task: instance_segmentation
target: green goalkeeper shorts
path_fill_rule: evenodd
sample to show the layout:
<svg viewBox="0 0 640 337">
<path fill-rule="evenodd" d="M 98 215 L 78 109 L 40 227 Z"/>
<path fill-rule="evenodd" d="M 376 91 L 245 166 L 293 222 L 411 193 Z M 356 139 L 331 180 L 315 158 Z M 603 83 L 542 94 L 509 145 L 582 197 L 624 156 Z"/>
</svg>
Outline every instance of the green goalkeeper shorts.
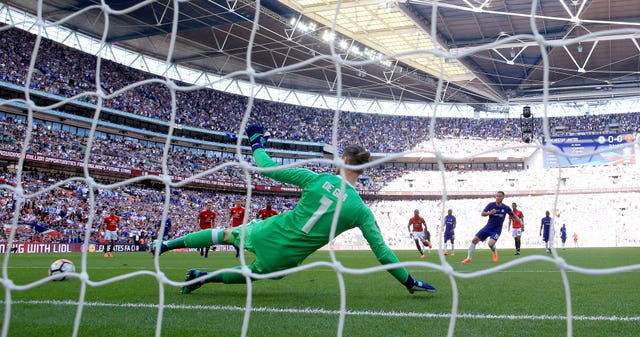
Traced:
<svg viewBox="0 0 640 337">
<path fill-rule="evenodd" d="M 257 274 L 265 274 L 299 266 L 309 253 L 303 252 L 290 246 L 290 240 L 286 236 L 273 221 L 256 219 L 248 224 L 234 228 L 231 233 L 230 242 L 240 248 L 241 236 L 244 228 L 244 249 L 255 254 L 255 261 L 249 265 L 250 270 Z"/>
</svg>

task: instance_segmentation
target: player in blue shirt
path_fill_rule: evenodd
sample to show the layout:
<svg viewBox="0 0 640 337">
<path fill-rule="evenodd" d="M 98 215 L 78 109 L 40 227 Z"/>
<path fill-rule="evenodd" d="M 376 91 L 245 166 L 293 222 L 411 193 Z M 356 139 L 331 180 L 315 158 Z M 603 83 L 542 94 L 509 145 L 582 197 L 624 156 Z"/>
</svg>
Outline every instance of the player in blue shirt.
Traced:
<svg viewBox="0 0 640 337">
<path fill-rule="evenodd" d="M 540 234 L 543 238 L 543 240 L 545 243 L 546 252 L 551 254 L 549 238 L 550 234 L 550 230 L 552 222 L 552 218 L 550 216 L 550 212 L 546 210 L 546 216 L 541 219 Z"/>
<path fill-rule="evenodd" d="M 514 214 L 511 208 L 502 202 L 505 196 L 504 191 L 498 191 L 495 196 L 496 201 L 488 204 L 481 213 L 481 216 L 485 217 L 489 217 L 486 225 L 481 230 L 477 232 L 472 241 L 469 248 L 467 257 L 461 263 L 470 263 L 472 259 L 477 243 L 481 241 L 485 241 L 489 237 L 488 245 L 492 252 L 492 257 L 494 262 L 498 262 L 498 255 L 495 245 L 501 233 L 504 221 L 508 214 L 518 221 L 522 221 L 518 216 Z"/>
<path fill-rule="evenodd" d="M 447 248 L 447 241 L 451 241 L 451 256 L 455 256 L 455 248 L 454 244 L 455 236 L 454 231 L 456 227 L 457 222 L 456 217 L 452 215 L 452 211 L 450 208 L 448 211 L 448 215 L 445 216 L 444 221 L 444 246 L 443 251 L 444 249 L 444 255 L 448 255 Z"/>
<path fill-rule="evenodd" d="M 560 236 L 562 244 L 562 248 L 563 250 L 566 248 L 565 245 L 567 237 L 566 228 L 564 223 L 560 229 Z"/>
<path fill-rule="evenodd" d="M 157 237 L 162 237 L 162 240 L 166 240 L 165 241 L 169 239 L 169 234 L 171 229 L 172 223 L 170 219 L 171 218 L 167 218 L 165 224 L 164 231 L 161 236 L 159 232 L 161 227 L 161 220 L 159 220 L 156 226 L 156 231 L 158 235 L 159 236 Z"/>
</svg>

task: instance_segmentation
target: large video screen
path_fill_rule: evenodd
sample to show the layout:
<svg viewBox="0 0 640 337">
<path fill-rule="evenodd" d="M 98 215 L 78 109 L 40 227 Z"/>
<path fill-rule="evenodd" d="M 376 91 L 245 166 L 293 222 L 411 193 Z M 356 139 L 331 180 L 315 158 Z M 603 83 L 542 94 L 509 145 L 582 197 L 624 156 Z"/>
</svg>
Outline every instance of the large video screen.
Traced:
<svg viewBox="0 0 640 337">
<path fill-rule="evenodd" d="M 557 155 L 553 152 L 545 150 L 543 155 L 544 167 L 562 167 L 586 165 L 602 165 L 606 164 L 615 165 L 635 163 L 635 150 L 633 145 L 634 135 L 629 133 L 621 134 L 578 135 L 551 137 L 551 143 L 563 154 L 567 154 L 568 156 Z M 598 153 L 591 153 L 595 151 L 603 151 Z M 629 146 L 622 146 L 625 144 Z"/>
</svg>

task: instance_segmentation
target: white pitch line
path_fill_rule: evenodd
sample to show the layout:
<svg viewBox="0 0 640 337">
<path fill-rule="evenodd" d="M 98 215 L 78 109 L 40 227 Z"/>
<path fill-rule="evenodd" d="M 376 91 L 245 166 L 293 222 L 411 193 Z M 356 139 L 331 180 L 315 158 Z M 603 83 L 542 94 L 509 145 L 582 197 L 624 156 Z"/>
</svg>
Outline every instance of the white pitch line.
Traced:
<svg viewBox="0 0 640 337">
<path fill-rule="evenodd" d="M 379 311 L 353 311 L 347 310 L 345 314 L 351 316 L 411 317 L 426 318 L 451 318 L 451 313 L 407 312 Z M 458 314 L 456 318 L 479 319 L 514 320 L 567 320 L 567 316 L 559 315 L 494 315 L 472 314 Z M 332 310 L 308 308 L 301 309 L 297 308 L 277 308 L 253 307 L 252 312 L 312 314 L 340 315 L 340 311 L 336 310 Z M 208 310 L 235 311 L 244 312 L 246 307 L 234 306 L 222 306 L 182 305 L 166 304 L 163 309 L 196 310 Z M 572 316 L 573 321 L 600 321 L 633 322 L 640 321 L 640 316 L 578 316 Z M 115 303 L 93 302 L 84 302 L 83 306 L 96 307 L 148 308 L 156 309 L 159 305 L 148 303 Z M 79 302 L 73 301 L 12 301 L 12 305 L 60 305 L 77 306 Z M 5 304 L 5 301 L 0 301 L 0 304 Z"/>
</svg>

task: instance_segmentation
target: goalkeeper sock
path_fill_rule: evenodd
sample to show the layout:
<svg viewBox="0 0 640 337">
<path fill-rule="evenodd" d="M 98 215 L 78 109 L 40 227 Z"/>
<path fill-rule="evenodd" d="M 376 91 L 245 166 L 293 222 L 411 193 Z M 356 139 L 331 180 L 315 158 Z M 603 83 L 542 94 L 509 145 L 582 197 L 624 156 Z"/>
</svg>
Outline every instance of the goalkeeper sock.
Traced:
<svg viewBox="0 0 640 337">
<path fill-rule="evenodd" d="M 168 248 L 171 250 L 179 248 L 203 248 L 218 244 L 223 243 L 224 233 L 224 229 L 206 229 L 186 235 L 186 236 L 172 240 L 166 242 Z"/>
<path fill-rule="evenodd" d="M 204 283 L 216 283 L 233 284 L 237 284 L 246 283 L 246 279 L 245 276 L 239 273 L 226 272 L 207 278 Z M 233 268 L 238 270 L 242 267 L 238 266 Z"/>
<path fill-rule="evenodd" d="M 229 273 L 223 273 L 222 276 L 222 282 L 225 284 L 237 284 L 246 283 L 246 279 L 244 275 L 237 273 L 231 273 L 227 272 Z"/>
</svg>

